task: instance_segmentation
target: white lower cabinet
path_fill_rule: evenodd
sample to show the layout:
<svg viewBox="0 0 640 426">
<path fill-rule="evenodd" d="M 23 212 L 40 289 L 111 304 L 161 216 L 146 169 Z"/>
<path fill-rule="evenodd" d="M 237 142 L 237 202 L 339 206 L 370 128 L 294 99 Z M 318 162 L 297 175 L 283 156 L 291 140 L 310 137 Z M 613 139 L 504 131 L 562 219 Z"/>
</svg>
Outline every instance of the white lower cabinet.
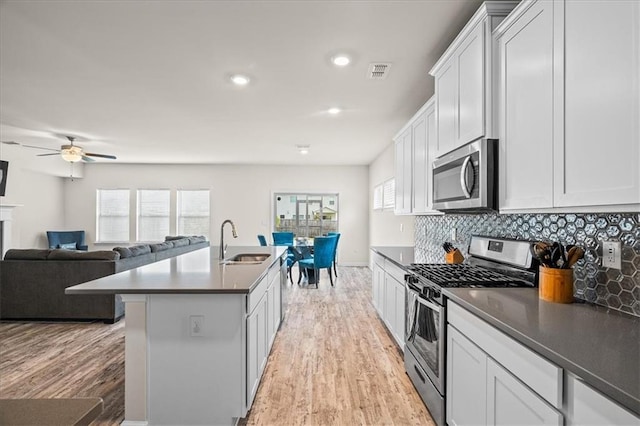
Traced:
<svg viewBox="0 0 640 426">
<path fill-rule="evenodd" d="M 550 425 L 563 426 L 563 415 L 551 406 L 539 396 L 491 358 L 487 358 L 487 397 L 486 406 L 487 410 L 486 425 L 501 425 L 508 426 L 520 424 L 527 425 Z"/>
<path fill-rule="evenodd" d="M 449 425 L 473 425 L 485 423 L 486 413 L 487 355 L 473 343 L 454 328 L 449 325 L 447 340 L 447 366 L 446 387 L 447 391 L 446 406 L 446 420 Z"/>
<path fill-rule="evenodd" d="M 562 369 L 455 303 L 448 301 L 446 388 L 446 419 L 448 425 L 555 425 L 560 426 L 599 425 L 640 425 L 640 418 Z"/>
<path fill-rule="evenodd" d="M 567 409 L 567 426 L 585 426 L 616 425 L 640 425 L 640 418 L 598 392 L 571 374 L 567 374 L 566 383 L 565 381 L 568 406 Z"/>
<path fill-rule="evenodd" d="M 247 317 L 247 407 L 251 406 L 259 385 L 262 372 L 267 360 L 267 330 L 268 326 L 267 315 L 267 301 L 268 297 L 266 293 L 251 314 Z"/>
<path fill-rule="evenodd" d="M 401 350 L 404 350 L 405 316 L 405 292 L 404 279 L 405 271 L 392 263 L 385 260 L 383 256 L 373 253 L 372 290 L 373 295 L 372 300 L 373 304 L 388 330 L 390 331 Z"/>
</svg>

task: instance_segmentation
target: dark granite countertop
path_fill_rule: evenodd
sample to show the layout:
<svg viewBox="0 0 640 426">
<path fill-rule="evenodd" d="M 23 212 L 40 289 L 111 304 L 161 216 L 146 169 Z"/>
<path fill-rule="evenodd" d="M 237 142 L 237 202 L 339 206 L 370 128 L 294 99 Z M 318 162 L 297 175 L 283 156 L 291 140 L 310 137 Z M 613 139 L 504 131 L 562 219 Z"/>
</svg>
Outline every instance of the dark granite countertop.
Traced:
<svg viewBox="0 0 640 426">
<path fill-rule="evenodd" d="M 584 303 L 562 304 L 547 302 L 539 299 L 538 290 L 529 288 L 493 289 L 448 288 L 443 290 L 444 295 L 526 346 L 582 379 L 591 386 L 640 416 L 640 318 L 595 305 Z"/>
<path fill-rule="evenodd" d="M 414 247 L 404 247 L 400 246 L 396 247 L 388 246 L 371 246 L 370 249 L 391 261 L 398 266 L 402 268 L 405 268 L 412 263 L 414 263 Z"/>
<path fill-rule="evenodd" d="M 262 253 L 271 255 L 264 262 L 257 264 L 221 264 L 219 260 L 219 246 L 212 246 L 122 272 L 70 287 L 65 290 L 65 294 L 143 294 L 218 293 L 250 293 L 272 266 L 288 249 L 284 246 L 238 246 L 228 247 L 226 258 L 242 253 Z"/>
</svg>

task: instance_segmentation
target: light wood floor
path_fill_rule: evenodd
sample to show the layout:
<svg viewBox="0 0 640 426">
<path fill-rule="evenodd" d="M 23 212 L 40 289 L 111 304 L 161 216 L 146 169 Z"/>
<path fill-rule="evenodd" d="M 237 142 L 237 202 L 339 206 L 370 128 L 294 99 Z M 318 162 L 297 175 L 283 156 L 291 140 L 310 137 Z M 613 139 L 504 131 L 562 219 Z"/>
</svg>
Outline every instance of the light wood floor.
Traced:
<svg viewBox="0 0 640 426">
<path fill-rule="evenodd" d="M 241 423 L 248 425 L 357 425 L 433 425 L 432 420 L 405 372 L 401 354 L 371 305 L 371 275 L 368 268 L 339 267 L 336 286 L 331 289 L 326 270 L 322 271 L 319 289 L 295 286 L 291 287 L 287 317 L 278 334 L 251 412 Z M 105 400 L 105 411 L 93 425 L 117 425 L 124 419 L 124 320 L 114 325 L 94 324 L 76 324 L 0 323 L 0 398 L 34 398 L 100 396 Z"/>
</svg>

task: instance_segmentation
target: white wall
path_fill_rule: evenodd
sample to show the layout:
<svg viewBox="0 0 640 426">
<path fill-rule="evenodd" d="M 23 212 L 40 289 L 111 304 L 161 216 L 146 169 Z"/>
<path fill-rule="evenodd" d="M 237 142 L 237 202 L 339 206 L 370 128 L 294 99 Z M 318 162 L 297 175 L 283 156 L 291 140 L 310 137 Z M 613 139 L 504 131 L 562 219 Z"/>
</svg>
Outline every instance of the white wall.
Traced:
<svg viewBox="0 0 640 426">
<path fill-rule="evenodd" d="M 59 158 L 51 157 L 35 157 L 36 152 L 23 147 L 0 144 L 0 159 L 4 160 L 9 162 L 5 196 L 0 198 L 0 204 L 6 205 L 11 204 L 23 205 L 14 209 L 12 229 L 12 248 L 48 248 L 46 230 L 65 230 L 65 219 L 64 188 L 64 178 L 58 176 L 66 169 L 68 164 Z"/>
<path fill-rule="evenodd" d="M 394 177 L 394 145 L 393 142 L 369 165 L 369 205 L 370 217 L 369 240 L 371 246 L 414 246 L 414 216 L 410 215 L 404 215 L 396 216 L 392 210 L 379 210 L 373 211 L 373 190 L 375 186 L 393 177 Z"/>
<path fill-rule="evenodd" d="M 76 228 L 86 230 L 90 249 L 106 248 L 100 245 L 93 247 L 96 233 L 96 189 L 128 188 L 133 190 L 140 189 L 198 189 L 209 188 L 211 192 L 211 245 L 219 245 L 220 225 L 224 219 L 232 219 L 237 227 L 238 239 L 232 239 L 230 229 L 225 229 L 225 241 L 232 245 L 258 245 L 257 234 L 269 235 L 272 231 L 272 193 L 277 192 L 310 192 L 339 193 L 339 227 L 342 234 L 339 249 L 339 263 L 346 265 L 368 265 L 369 198 L 367 166 L 319 166 L 315 167 L 238 165 L 153 165 L 111 164 L 102 163 L 86 165 L 83 178 L 65 182 L 65 205 L 67 209 L 67 224 L 73 223 Z"/>
</svg>

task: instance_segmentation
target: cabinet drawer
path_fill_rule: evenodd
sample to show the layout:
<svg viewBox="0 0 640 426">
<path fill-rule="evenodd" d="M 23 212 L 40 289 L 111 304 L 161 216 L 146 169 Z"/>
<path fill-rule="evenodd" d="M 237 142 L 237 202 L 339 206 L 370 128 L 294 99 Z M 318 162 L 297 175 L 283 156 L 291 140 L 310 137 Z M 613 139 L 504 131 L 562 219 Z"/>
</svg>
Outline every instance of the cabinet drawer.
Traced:
<svg viewBox="0 0 640 426">
<path fill-rule="evenodd" d="M 251 314 L 267 291 L 270 283 L 268 273 L 267 276 L 263 277 L 259 284 L 257 285 L 255 289 L 248 294 L 247 299 L 247 313 Z"/>
<path fill-rule="evenodd" d="M 481 319 L 453 302 L 448 301 L 447 308 L 448 323 L 458 330 L 504 367 L 557 409 L 562 409 L 562 369 L 536 353 L 517 342 Z"/>
<path fill-rule="evenodd" d="M 385 271 L 395 279 L 395 280 L 404 285 L 404 276 L 408 273 L 403 269 L 390 262 L 386 262 L 385 267 Z"/>
</svg>

